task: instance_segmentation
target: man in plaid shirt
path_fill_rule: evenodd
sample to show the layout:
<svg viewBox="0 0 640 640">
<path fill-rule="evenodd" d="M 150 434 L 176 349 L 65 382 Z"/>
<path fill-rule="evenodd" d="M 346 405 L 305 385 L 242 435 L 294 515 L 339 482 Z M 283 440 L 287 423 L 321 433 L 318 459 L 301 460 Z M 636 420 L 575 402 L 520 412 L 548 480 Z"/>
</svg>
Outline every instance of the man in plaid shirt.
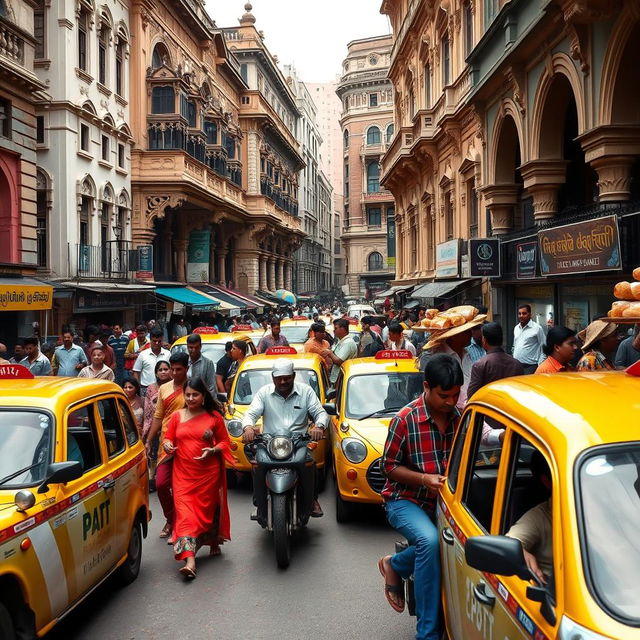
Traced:
<svg viewBox="0 0 640 640">
<path fill-rule="evenodd" d="M 410 545 L 405 551 L 379 559 L 378 567 L 385 580 L 385 594 L 390 605 L 397 611 L 402 612 L 405 604 L 402 579 L 414 575 L 418 640 L 438 640 L 440 636 L 440 557 L 435 514 L 438 491 L 443 485 L 448 460 L 459 416 L 456 406 L 464 380 L 462 370 L 458 362 L 449 354 L 435 354 L 428 360 L 424 373 L 424 393 L 401 410 L 391 423 L 385 446 L 382 463 L 387 480 L 382 493 L 388 520 L 391 526 L 406 537 Z"/>
</svg>

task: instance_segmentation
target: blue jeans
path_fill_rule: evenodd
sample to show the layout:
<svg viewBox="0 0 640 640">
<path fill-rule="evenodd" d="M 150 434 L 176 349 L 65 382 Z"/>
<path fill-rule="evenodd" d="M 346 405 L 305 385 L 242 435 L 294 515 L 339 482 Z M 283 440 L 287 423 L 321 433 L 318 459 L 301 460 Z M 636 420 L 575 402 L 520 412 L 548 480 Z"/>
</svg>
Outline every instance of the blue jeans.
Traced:
<svg viewBox="0 0 640 640">
<path fill-rule="evenodd" d="M 439 640 L 440 634 L 439 614 L 440 610 L 440 588 L 441 576 L 438 531 L 433 518 L 416 504 L 408 500 L 396 500 L 385 503 L 388 521 L 394 529 L 405 536 L 411 546 L 405 550 L 392 556 L 391 561 L 392 568 L 405 579 L 414 576 L 417 625 L 416 640 Z"/>
</svg>

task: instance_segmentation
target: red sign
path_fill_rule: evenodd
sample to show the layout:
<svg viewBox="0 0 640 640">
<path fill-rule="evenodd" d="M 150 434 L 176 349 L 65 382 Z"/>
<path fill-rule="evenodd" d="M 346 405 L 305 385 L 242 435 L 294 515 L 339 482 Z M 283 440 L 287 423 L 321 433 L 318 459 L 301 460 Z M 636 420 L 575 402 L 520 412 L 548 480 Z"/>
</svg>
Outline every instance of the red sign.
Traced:
<svg viewBox="0 0 640 640">
<path fill-rule="evenodd" d="M 359 324 L 359 320 L 356 318 L 349 317 L 347 318 L 346 318 L 351 325 L 355 325 Z"/>
<path fill-rule="evenodd" d="M 296 355 L 297 353 L 296 349 L 292 347 L 286 346 L 277 346 L 275 347 L 270 347 L 265 351 L 265 355 Z"/>
<path fill-rule="evenodd" d="M 0 365 L 0 379 L 34 379 L 34 376 L 28 368 L 22 365 L 12 364 L 5 365 Z"/>
<path fill-rule="evenodd" d="M 303 315 L 293 316 L 292 320 L 308 320 L 310 319 L 306 316 Z"/>
<path fill-rule="evenodd" d="M 231 331 L 233 332 L 244 331 L 251 331 L 253 330 L 251 326 L 252 325 L 238 325 L 233 327 L 232 327 Z"/>
<path fill-rule="evenodd" d="M 637 361 L 626 369 L 626 373 L 633 376 L 640 377 L 640 361 Z"/>
<path fill-rule="evenodd" d="M 199 327 L 193 330 L 194 335 L 195 334 L 214 335 L 218 333 L 217 329 L 213 327 Z"/>
<path fill-rule="evenodd" d="M 407 359 L 411 359 L 415 356 L 408 350 L 383 350 L 378 352 L 375 356 L 375 360 L 386 360 Z"/>
</svg>

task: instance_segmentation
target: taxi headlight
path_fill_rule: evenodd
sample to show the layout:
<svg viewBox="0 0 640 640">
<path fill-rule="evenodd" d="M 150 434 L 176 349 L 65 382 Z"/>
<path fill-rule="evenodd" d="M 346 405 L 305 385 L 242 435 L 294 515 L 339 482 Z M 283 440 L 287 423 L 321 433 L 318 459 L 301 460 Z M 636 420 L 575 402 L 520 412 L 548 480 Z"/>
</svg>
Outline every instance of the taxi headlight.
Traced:
<svg viewBox="0 0 640 640">
<path fill-rule="evenodd" d="M 367 446 L 361 441 L 354 438 L 345 438 L 342 442 L 342 449 L 345 456 L 349 462 L 356 464 L 363 462 L 367 456 Z"/>
<path fill-rule="evenodd" d="M 605 636 L 585 628 L 575 622 L 566 616 L 563 616 L 559 629 L 558 636 L 559 640 L 606 640 Z"/>
<path fill-rule="evenodd" d="M 293 451 L 293 444 L 291 439 L 283 436 L 276 436 L 269 441 L 268 448 L 268 452 L 273 459 L 282 460 L 289 458 Z"/>
<path fill-rule="evenodd" d="M 227 422 L 227 429 L 229 433 L 232 437 L 238 437 L 242 435 L 243 430 L 241 421 L 236 419 L 232 419 Z"/>
</svg>

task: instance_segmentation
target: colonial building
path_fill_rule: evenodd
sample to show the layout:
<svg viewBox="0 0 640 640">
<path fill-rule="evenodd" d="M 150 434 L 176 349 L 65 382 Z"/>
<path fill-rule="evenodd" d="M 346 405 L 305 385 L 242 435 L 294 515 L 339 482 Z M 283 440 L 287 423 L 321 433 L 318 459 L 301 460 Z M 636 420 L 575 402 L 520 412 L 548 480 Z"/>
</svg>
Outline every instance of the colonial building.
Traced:
<svg viewBox="0 0 640 640">
<path fill-rule="evenodd" d="M 370 296 L 386 288 L 395 275 L 395 244 L 388 241 L 390 229 L 393 236 L 394 214 L 394 199 L 392 193 L 380 185 L 380 160 L 394 136 L 393 89 L 388 77 L 392 40 L 390 35 L 350 41 L 337 93 L 342 102 L 342 116 L 340 120 L 343 144 L 343 238 L 346 260 L 346 277 L 349 294 L 359 296 Z"/>
<path fill-rule="evenodd" d="M 297 138 L 305 165 L 301 173 L 298 188 L 299 212 L 303 231 L 306 235 L 302 245 L 294 255 L 294 276 L 293 287 L 295 292 L 316 294 L 328 291 L 331 285 L 331 201 L 326 199 L 331 196 L 331 188 L 320 169 L 320 151 L 323 140 L 320 134 L 317 119 L 318 114 L 316 105 L 306 85 L 297 75 L 293 66 L 285 65 L 284 72 L 288 83 L 296 98 L 297 106 L 301 115 L 297 129 Z"/>
<path fill-rule="evenodd" d="M 398 134 L 383 161 L 383 181 L 396 195 L 398 206 L 398 280 L 409 282 L 438 275 L 438 243 L 452 237 L 494 236 L 500 238 L 501 276 L 491 279 L 491 305 L 495 316 L 511 327 L 516 321 L 516 305 L 529 302 L 542 326 L 558 323 L 579 330 L 594 317 L 605 314 L 612 300 L 612 283 L 625 278 L 639 263 L 640 205 L 640 94 L 634 89 L 640 80 L 639 54 L 640 5 L 636 2 L 558 0 L 541 4 L 522 2 L 484 2 L 410 3 L 385 0 L 381 10 L 390 16 L 395 36 L 390 73 L 396 87 Z M 413 269 L 413 247 L 418 245 L 418 269 Z M 443 165 L 439 160 L 445 151 L 450 159 Z"/>
</svg>

